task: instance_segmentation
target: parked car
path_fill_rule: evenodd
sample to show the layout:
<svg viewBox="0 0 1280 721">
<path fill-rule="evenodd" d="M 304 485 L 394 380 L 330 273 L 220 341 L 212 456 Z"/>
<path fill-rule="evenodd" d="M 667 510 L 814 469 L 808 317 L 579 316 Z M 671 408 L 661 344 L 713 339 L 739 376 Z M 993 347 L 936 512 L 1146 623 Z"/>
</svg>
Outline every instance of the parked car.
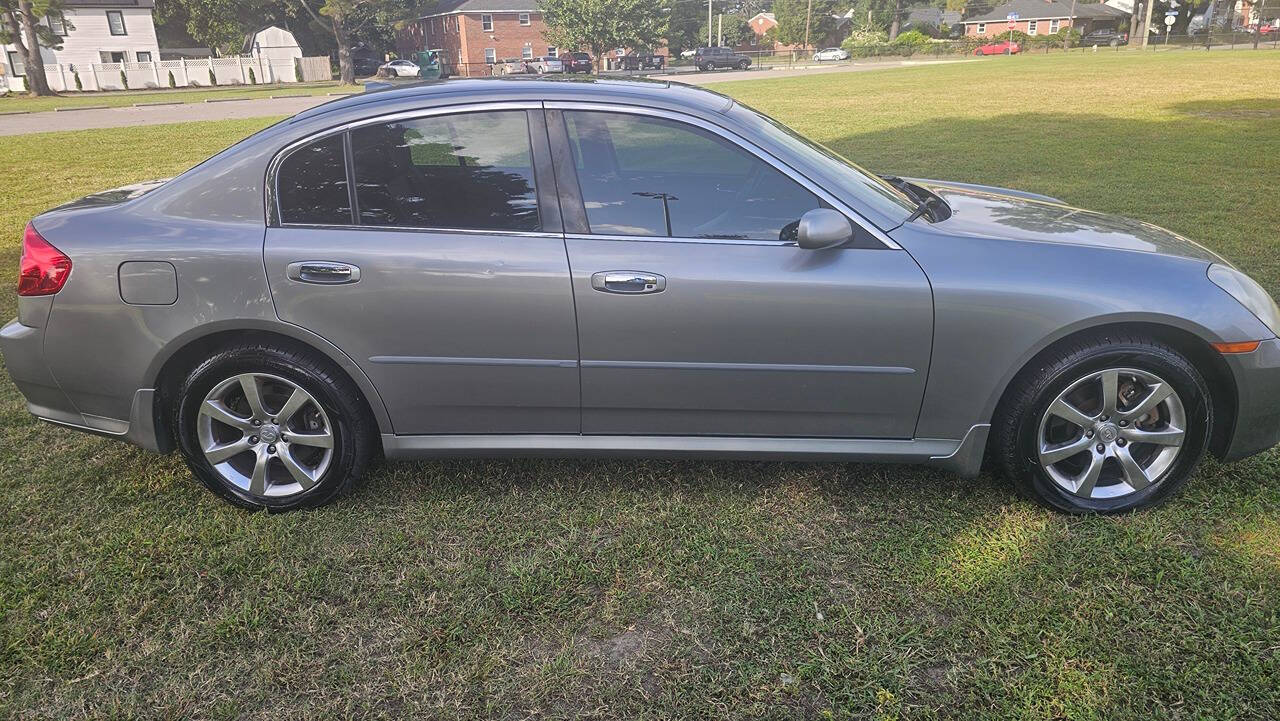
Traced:
<svg viewBox="0 0 1280 721">
<path fill-rule="evenodd" d="M 1015 42 L 1012 43 L 1007 41 L 986 44 L 976 48 L 974 52 L 974 56 L 980 56 L 1002 54 L 1016 54 L 1020 52 L 1020 46 Z"/>
<path fill-rule="evenodd" d="M 618 69 L 625 70 L 637 70 L 662 69 L 665 64 L 665 56 L 654 54 L 629 54 L 616 58 L 616 65 Z"/>
<path fill-rule="evenodd" d="M 817 62 L 834 61 L 842 61 L 850 59 L 850 54 L 846 51 L 840 48 L 833 47 L 820 50 L 814 53 L 813 58 Z"/>
<path fill-rule="evenodd" d="M 565 70 L 568 73 L 591 73 L 593 70 L 593 59 L 587 52 L 574 52 L 563 55 Z"/>
<path fill-rule="evenodd" d="M 418 65 L 408 60 L 398 59 L 382 64 L 378 69 L 380 73 L 388 76 L 399 77 L 416 77 L 420 69 Z"/>
<path fill-rule="evenodd" d="M 529 70 L 537 74 L 551 74 L 564 72 L 564 65 L 562 60 L 556 57 L 550 56 L 542 56 L 534 59 L 528 63 Z"/>
<path fill-rule="evenodd" d="M 493 75 L 505 75 L 528 74 L 532 72 L 529 65 L 529 61 L 521 58 L 510 58 L 500 60 L 494 64 L 493 71 Z"/>
<path fill-rule="evenodd" d="M 1100 28 L 1092 31 L 1081 38 L 1080 42 L 1080 46 L 1084 47 L 1097 46 L 1106 46 L 1117 47 L 1128 43 L 1128 33 L 1119 32 L 1111 28 Z"/>
<path fill-rule="evenodd" d="M 1051 508 L 1073 512 L 1120 512 L 1158 504 L 1182 487 L 1207 451 L 1228 462 L 1267 449 L 1280 439 L 1280 309 L 1261 286 L 1204 246 L 1147 223 L 1091 212 L 1033 193 L 962 183 L 875 176 L 723 95 L 689 86 L 627 81 L 595 83 L 471 79 L 402 87 L 325 103 L 264 129 L 172 180 L 105 191 L 40 214 L 25 227 L 15 320 L 0 330 L 4 366 L 36 417 L 164 452 L 177 449 L 207 488 L 241 507 L 285 510 L 322 504 L 347 491 L 376 458 L 513 455 L 659 456 L 920 462 L 973 477 L 987 456 L 1023 491 Z"/>
<path fill-rule="evenodd" d="M 694 56 L 694 64 L 701 70 L 706 71 L 719 68 L 735 68 L 741 70 L 747 70 L 751 64 L 751 59 L 726 47 L 704 47 L 698 48 Z"/>
</svg>

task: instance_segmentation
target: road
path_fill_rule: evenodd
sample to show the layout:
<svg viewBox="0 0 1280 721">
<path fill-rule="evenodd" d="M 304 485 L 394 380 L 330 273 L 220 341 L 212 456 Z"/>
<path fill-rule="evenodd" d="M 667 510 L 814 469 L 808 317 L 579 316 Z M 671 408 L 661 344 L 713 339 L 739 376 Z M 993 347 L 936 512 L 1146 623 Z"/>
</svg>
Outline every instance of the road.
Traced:
<svg viewBox="0 0 1280 721">
<path fill-rule="evenodd" d="M 231 100 L 218 102 L 42 112 L 0 116 L 0 137 L 32 133 L 165 124 L 188 122 L 291 115 L 335 98 L 326 96 L 311 96 L 270 99 Z M 682 72 L 650 77 L 701 85 L 738 80 L 776 78 L 805 75 L 863 71 L 957 62 L 972 62 L 965 59 L 927 60 L 870 61 L 824 66 L 802 66 L 764 70 L 696 72 Z"/>
</svg>

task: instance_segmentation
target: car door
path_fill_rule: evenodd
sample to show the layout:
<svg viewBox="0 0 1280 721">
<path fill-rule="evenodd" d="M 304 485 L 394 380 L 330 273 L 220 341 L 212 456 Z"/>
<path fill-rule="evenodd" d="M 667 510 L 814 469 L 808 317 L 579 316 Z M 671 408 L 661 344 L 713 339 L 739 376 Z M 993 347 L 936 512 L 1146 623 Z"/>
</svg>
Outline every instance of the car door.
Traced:
<svg viewBox="0 0 1280 721">
<path fill-rule="evenodd" d="M 911 257 L 864 230 L 845 248 L 818 251 L 801 249 L 794 244 L 795 221 L 808 209 L 837 206 L 836 200 L 768 156 L 706 122 L 658 110 L 548 103 L 548 120 L 562 202 L 579 329 L 584 434 L 629 434 L 905 438 L 912 437 L 927 377 L 932 331 L 932 297 L 927 279 Z"/>
<path fill-rule="evenodd" d="M 539 103 L 463 107 L 376 120 L 290 148 L 275 165 L 276 213 L 266 232 L 265 261 L 279 318 L 314 331 L 339 347 L 359 365 L 376 385 L 398 434 L 485 433 L 578 433 L 579 401 L 576 328 L 560 219 Z"/>
</svg>

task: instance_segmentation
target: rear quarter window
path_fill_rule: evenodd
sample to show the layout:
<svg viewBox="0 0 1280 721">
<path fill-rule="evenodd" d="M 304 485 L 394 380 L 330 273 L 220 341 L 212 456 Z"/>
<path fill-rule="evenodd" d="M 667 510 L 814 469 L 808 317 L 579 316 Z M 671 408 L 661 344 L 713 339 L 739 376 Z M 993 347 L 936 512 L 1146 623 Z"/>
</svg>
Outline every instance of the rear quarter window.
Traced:
<svg viewBox="0 0 1280 721">
<path fill-rule="evenodd" d="M 336 135 L 315 141 L 293 151 L 284 159 L 277 174 L 278 204 L 281 222 L 287 224 L 328 225 L 349 225 L 353 223 L 342 136 Z"/>
</svg>

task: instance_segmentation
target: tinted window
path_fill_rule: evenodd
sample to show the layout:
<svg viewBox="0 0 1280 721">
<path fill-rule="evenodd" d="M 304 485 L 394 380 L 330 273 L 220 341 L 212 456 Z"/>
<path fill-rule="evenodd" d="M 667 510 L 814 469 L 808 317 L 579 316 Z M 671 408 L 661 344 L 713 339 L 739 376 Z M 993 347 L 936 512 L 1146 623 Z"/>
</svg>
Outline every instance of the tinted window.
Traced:
<svg viewBox="0 0 1280 721">
<path fill-rule="evenodd" d="M 345 164 L 342 135 L 337 135 L 323 139 L 293 151 L 281 164 L 277 180 L 281 218 L 282 223 L 351 225 L 352 219 Z"/>
<path fill-rule="evenodd" d="M 818 198 L 766 162 L 715 135 L 686 124 L 658 118 L 595 112 L 566 112 L 567 128 L 591 232 L 603 234 L 733 239 L 778 240 L 806 211 L 824 206 Z"/>
<path fill-rule="evenodd" d="M 540 229 L 527 119 L 524 111 L 501 111 L 422 118 L 355 129 L 351 133 L 359 216 L 362 224 L 409 227 L 531 231 Z"/>
</svg>

